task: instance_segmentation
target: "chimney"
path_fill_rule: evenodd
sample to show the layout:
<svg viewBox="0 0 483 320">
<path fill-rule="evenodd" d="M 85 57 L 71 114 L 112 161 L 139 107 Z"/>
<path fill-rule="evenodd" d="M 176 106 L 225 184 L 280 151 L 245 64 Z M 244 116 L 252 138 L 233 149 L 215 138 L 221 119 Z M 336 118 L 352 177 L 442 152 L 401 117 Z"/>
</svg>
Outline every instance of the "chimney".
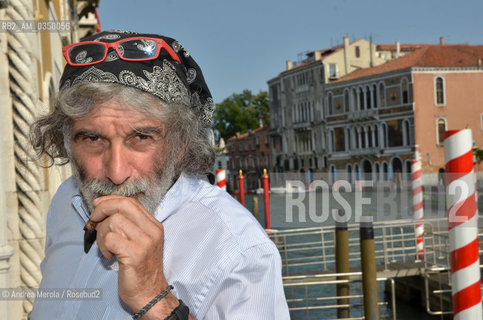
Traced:
<svg viewBox="0 0 483 320">
<path fill-rule="evenodd" d="M 286 70 L 288 70 L 292 69 L 293 65 L 291 60 L 287 60 L 286 63 Z"/>
<path fill-rule="evenodd" d="M 444 45 L 444 37 L 440 37 L 440 45 Z"/>
<path fill-rule="evenodd" d="M 397 59 L 400 55 L 400 41 L 396 41 L 396 57 Z"/>
<path fill-rule="evenodd" d="M 344 68 L 345 74 L 348 74 L 349 72 L 349 47 L 350 43 L 348 35 L 343 37 L 344 49 Z"/>
<path fill-rule="evenodd" d="M 321 60 L 321 51 L 315 51 L 315 59 L 316 61 Z"/>
</svg>

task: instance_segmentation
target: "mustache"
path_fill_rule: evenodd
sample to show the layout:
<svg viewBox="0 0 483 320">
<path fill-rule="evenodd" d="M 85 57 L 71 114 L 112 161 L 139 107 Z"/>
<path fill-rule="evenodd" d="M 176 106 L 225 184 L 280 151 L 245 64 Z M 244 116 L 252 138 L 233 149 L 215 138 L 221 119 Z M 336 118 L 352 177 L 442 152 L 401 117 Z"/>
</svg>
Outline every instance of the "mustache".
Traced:
<svg viewBox="0 0 483 320">
<path fill-rule="evenodd" d="M 114 195 L 118 195 L 128 197 L 132 197 L 137 194 L 146 194 L 149 188 L 149 181 L 146 179 L 140 179 L 132 181 L 126 181 L 120 185 L 115 184 L 109 180 L 104 180 L 92 179 L 88 184 L 90 188 L 92 193 L 98 196 Z"/>
</svg>

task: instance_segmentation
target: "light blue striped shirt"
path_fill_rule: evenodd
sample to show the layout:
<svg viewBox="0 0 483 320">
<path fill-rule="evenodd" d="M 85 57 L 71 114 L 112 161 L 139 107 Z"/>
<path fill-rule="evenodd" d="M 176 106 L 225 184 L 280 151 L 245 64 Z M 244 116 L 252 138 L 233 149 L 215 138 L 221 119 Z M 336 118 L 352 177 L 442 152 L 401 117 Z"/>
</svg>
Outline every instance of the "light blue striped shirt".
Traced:
<svg viewBox="0 0 483 320">
<path fill-rule="evenodd" d="M 167 194 L 155 213 L 155 217 L 164 224 L 165 235 L 163 268 L 168 282 L 174 286 L 174 294 L 185 302 L 195 319 L 289 319 L 289 313 L 283 290 L 280 257 L 275 246 L 252 215 L 226 192 L 204 181 L 183 173 Z M 95 300 L 80 299 L 36 300 L 31 316 L 33 320 L 42 319 L 131 319 L 132 311 L 118 296 L 116 258 L 104 259 L 95 242 L 88 254 L 83 251 L 83 227 L 88 218 L 88 213 L 80 196 L 75 179 L 71 178 L 62 184 L 53 199 L 48 213 L 45 257 L 41 265 L 43 278 L 39 288 L 102 288 L 102 298 Z"/>
</svg>

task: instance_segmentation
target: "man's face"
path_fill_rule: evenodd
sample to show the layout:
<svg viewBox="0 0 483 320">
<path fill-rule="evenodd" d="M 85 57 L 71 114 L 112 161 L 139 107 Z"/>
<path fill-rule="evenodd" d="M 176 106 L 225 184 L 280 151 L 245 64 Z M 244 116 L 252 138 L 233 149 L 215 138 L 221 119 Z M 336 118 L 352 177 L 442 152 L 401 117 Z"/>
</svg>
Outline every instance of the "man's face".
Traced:
<svg viewBox="0 0 483 320">
<path fill-rule="evenodd" d="M 89 209 L 93 210 L 92 201 L 99 196 L 114 194 L 136 198 L 153 214 L 158 204 L 173 182 L 174 174 L 174 161 L 166 158 L 164 150 L 164 135 L 162 123 L 144 114 L 127 108 L 114 99 L 93 108 L 87 117 L 75 120 L 70 130 L 70 141 L 72 149 L 72 160 L 73 171 L 79 183 L 80 190 Z"/>
</svg>

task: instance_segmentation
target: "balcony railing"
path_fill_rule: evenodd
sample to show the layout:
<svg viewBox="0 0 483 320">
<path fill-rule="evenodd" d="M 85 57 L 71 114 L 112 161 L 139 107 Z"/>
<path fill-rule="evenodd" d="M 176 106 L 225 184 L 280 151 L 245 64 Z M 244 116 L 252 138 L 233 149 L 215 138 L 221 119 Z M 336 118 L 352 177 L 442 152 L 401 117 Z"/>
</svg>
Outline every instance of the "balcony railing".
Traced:
<svg viewBox="0 0 483 320">
<path fill-rule="evenodd" d="M 369 148 L 355 149 L 349 150 L 349 154 L 352 156 L 369 155 L 374 155 L 378 154 L 379 150 L 379 148 L 377 147 L 367 147 Z"/>
<path fill-rule="evenodd" d="M 379 119 L 378 112 L 378 110 L 374 109 L 370 109 L 366 110 L 363 110 L 353 111 L 348 114 L 348 119 L 352 121 L 362 121 L 366 120 L 375 119 L 375 120 Z"/>
</svg>

